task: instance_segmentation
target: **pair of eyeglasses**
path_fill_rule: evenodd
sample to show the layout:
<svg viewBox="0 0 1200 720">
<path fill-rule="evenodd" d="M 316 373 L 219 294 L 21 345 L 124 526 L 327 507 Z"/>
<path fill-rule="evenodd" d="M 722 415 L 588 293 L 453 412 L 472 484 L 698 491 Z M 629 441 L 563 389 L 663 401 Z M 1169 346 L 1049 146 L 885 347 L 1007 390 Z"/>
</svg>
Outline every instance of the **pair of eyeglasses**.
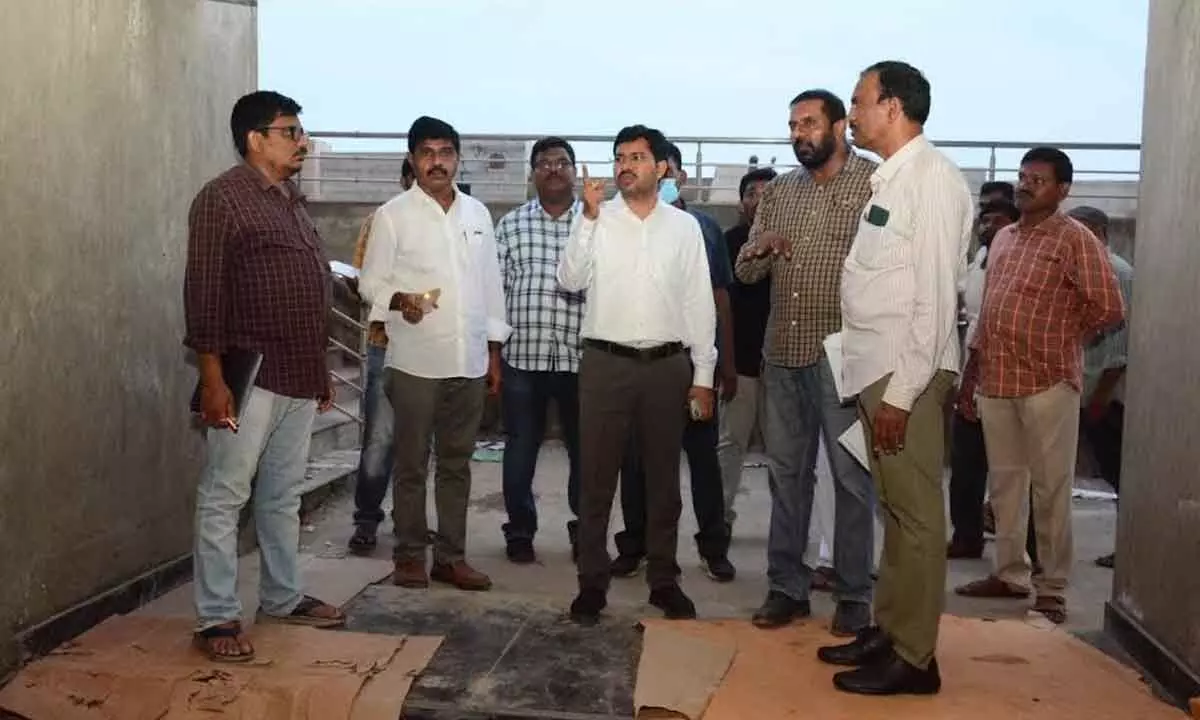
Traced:
<svg viewBox="0 0 1200 720">
<path fill-rule="evenodd" d="M 265 135 L 269 134 L 272 131 L 278 131 L 291 140 L 295 142 L 307 136 L 307 134 L 303 127 L 298 125 L 291 125 L 287 126 L 267 126 L 256 128 L 257 131 Z"/>
</svg>

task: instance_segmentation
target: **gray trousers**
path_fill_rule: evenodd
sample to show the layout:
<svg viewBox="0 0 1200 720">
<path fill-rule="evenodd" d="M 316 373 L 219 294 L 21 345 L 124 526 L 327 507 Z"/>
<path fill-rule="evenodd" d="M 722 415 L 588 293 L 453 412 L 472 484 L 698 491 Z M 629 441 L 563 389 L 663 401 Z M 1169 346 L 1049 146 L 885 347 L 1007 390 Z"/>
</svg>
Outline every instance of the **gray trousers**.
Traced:
<svg viewBox="0 0 1200 720">
<path fill-rule="evenodd" d="M 465 550 L 467 513 L 471 486 L 470 463 L 484 407 L 486 384 L 484 378 L 456 378 L 436 379 L 420 378 L 392 368 L 387 368 L 386 389 L 397 420 L 395 426 L 392 515 L 397 537 L 395 556 L 397 560 L 424 556 L 428 532 L 426 501 L 430 440 L 435 440 L 436 452 L 435 500 L 437 522 L 434 545 L 434 563 L 449 563 L 463 559 Z"/>
</svg>

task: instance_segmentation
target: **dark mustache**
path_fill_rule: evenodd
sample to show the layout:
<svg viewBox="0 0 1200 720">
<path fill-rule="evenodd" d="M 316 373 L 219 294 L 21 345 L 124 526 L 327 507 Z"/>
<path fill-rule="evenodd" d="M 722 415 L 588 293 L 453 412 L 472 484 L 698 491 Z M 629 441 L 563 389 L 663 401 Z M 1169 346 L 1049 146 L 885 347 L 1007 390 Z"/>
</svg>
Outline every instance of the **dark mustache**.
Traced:
<svg viewBox="0 0 1200 720">
<path fill-rule="evenodd" d="M 634 173 L 628 172 L 623 172 L 619 174 L 618 178 L 626 177 L 635 178 L 636 180 L 636 176 Z"/>
<path fill-rule="evenodd" d="M 436 168 L 431 169 L 429 173 L 431 175 L 446 175 L 447 173 L 444 168 L 438 167 L 434 167 Z"/>
</svg>

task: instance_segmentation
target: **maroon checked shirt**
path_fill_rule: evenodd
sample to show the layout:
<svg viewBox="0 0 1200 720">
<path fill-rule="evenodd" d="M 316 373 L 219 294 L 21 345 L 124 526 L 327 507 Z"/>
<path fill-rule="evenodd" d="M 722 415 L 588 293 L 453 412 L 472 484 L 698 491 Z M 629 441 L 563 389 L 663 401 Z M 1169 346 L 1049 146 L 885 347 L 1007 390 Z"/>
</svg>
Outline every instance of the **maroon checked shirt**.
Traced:
<svg viewBox="0 0 1200 720">
<path fill-rule="evenodd" d="M 295 183 L 272 184 L 262 173 L 242 163 L 209 182 L 194 199 L 189 216 L 189 235 L 184 294 L 186 325 L 185 344 L 198 353 L 220 354 L 233 347 L 262 352 L 263 360 L 256 384 L 267 391 L 292 398 L 318 398 L 327 388 L 326 350 L 328 342 L 327 314 L 330 301 L 329 267 L 316 229 L 307 212 L 305 200 Z"/>
</svg>

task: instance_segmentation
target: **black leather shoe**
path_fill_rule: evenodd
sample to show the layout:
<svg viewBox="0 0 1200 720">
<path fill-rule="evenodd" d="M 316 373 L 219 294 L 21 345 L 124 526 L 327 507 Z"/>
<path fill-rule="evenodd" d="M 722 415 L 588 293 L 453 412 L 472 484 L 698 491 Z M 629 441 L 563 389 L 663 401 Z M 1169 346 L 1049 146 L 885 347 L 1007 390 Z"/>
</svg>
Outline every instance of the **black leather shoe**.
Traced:
<svg viewBox="0 0 1200 720">
<path fill-rule="evenodd" d="M 921 669 L 910 664 L 902 659 L 893 652 L 889 652 L 888 656 L 879 662 L 852 670 L 840 672 L 834 675 L 834 686 L 844 692 L 865 695 L 896 695 L 900 694 L 931 695 L 938 693 L 941 685 L 940 676 L 936 659 L 931 660 L 927 669 Z"/>
<path fill-rule="evenodd" d="M 612 561 L 610 568 L 610 573 L 613 577 L 624 578 L 631 577 L 637 574 L 645 565 L 645 557 L 641 555 L 626 555 L 622 554 Z"/>
<path fill-rule="evenodd" d="M 878 626 L 869 626 L 858 632 L 854 641 L 843 645 L 822 647 L 818 649 L 817 655 L 820 660 L 829 664 L 845 666 L 857 666 L 868 665 L 889 657 L 892 652 L 892 641 Z"/>
<path fill-rule="evenodd" d="M 704 558 L 702 562 L 705 572 L 709 578 L 717 582 L 723 583 L 732 582 L 736 576 L 736 569 L 725 555 Z"/>
<path fill-rule="evenodd" d="M 570 607 L 570 617 L 574 622 L 585 625 L 592 625 L 599 621 L 600 612 L 607 606 L 606 592 L 595 588 L 582 588 Z"/>
<path fill-rule="evenodd" d="M 535 563 L 537 559 L 533 544 L 531 540 L 524 538 L 508 540 L 506 544 L 506 554 L 508 559 L 515 564 L 530 564 Z"/>
<path fill-rule="evenodd" d="M 649 598 L 649 603 L 663 611 L 666 619 L 694 619 L 696 615 L 696 609 L 694 604 L 678 585 L 669 585 L 659 588 L 652 589 Z"/>
<path fill-rule="evenodd" d="M 871 609 L 868 603 L 844 601 L 837 604 L 830 630 L 834 636 L 843 637 L 855 637 L 859 631 L 869 626 L 871 621 Z"/>
<path fill-rule="evenodd" d="M 811 608 L 808 601 L 799 601 L 779 591 L 771 590 L 762 605 L 753 615 L 752 622 L 756 627 L 767 629 L 781 627 L 790 623 L 794 620 L 807 617 L 811 614 Z"/>
</svg>

